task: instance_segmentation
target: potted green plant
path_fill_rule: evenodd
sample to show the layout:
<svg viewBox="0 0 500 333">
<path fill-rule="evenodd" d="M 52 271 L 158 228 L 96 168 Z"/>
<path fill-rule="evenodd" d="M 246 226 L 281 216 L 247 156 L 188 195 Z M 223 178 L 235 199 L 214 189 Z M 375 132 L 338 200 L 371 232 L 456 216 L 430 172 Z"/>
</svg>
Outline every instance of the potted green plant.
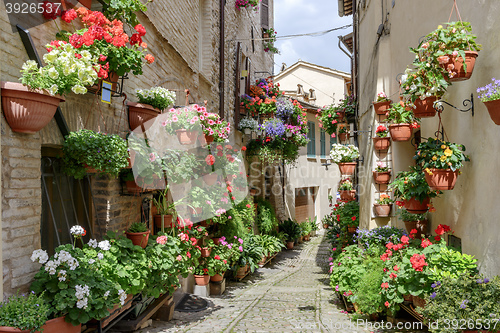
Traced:
<svg viewBox="0 0 500 333">
<path fill-rule="evenodd" d="M 126 141 L 117 135 L 103 133 L 85 129 L 82 129 L 76 132 L 71 132 L 65 139 L 63 146 L 63 160 L 65 173 L 78 179 L 84 178 L 88 171 L 103 173 L 117 177 L 122 169 L 127 168 L 129 164 L 128 159 L 129 155 Z"/>
<path fill-rule="evenodd" d="M 147 246 L 149 237 L 150 235 L 150 231 L 143 222 L 134 222 L 130 226 L 125 233 L 127 238 L 131 240 L 134 245 L 144 248 Z"/>
<path fill-rule="evenodd" d="M 476 36 L 471 33 L 472 30 L 470 22 L 458 21 L 460 22 L 448 22 L 445 26 L 439 25 L 437 29 L 426 36 L 422 41 L 417 49 L 413 50 L 420 58 L 430 64 L 429 68 L 435 67 L 441 70 L 447 80 L 450 82 L 466 80 L 471 77 L 479 50 L 481 49 L 481 45 L 476 43 Z"/>
<path fill-rule="evenodd" d="M 379 151 L 387 151 L 390 146 L 391 143 L 387 127 L 383 125 L 379 125 L 376 130 L 376 136 L 372 138 L 374 145 L 374 150 Z"/>
<path fill-rule="evenodd" d="M 377 184 L 389 184 L 390 182 L 391 176 L 391 172 L 388 167 L 386 163 L 382 161 L 378 161 L 375 170 L 374 169 L 373 174 L 374 182 Z"/>
<path fill-rule="evenodd" d="M 148 89 L 136 89 L 136 95 L 139 101 L 138 103 L 131 102 L 127 102 L 128 110 L 128 115 L 130 128 L 132 131 L 152 119 L 156 117 L 169 106 L 174 104 L 176 96 L 175 93 L 168 90 L 162 87 L 155 87 Z"/>
<path fill-rule="evenodd" d="M 239 125 L 239 130 L 243 132 L 248 135 L 251 134 L 252 131 L 256 131 L 258 127 L 258 121 L 253 118 L 248 117 L 241 119 Z"/>
<path fill-rule="evenodd" d="M 317 229 L 318 231 L 319 229 L 319 225 L 318 227 L 316 220 L 317 222 L 317 216 L 314 216 L 314 218 L 309 218 L 311 217 L 306 218 L 306 220 L 311 226 L 311 236 L 316 236 Z"/>
<path fill-rule="evenodd" d="M 157 197 L 153 195 L 153 203 L 156 207 L 157 213 L 153 215 L 154 222 L 156 227 L 161 229 L 163 233 L 165 227 L 169 228 L 173 228 L 172 220 L 176 213 L 175 207 L 175 203 L 171 202 L 170 203 L 168 199 L 169 187 L 168 185 L 164 190 L 159 192 Z"/>
<path fill-rule="evenodd" d="M 47 314 L 50 310 L 48 305 L 43 298 L 43 293 L 40 295 L 35 295 L 34 291 L 26 295 L 19 295 L 19 291 L 16 295 L 11 296 L 4 302 L 0 302 L 0 332 L 21 332 L 28 333 L 40 330 L 48 320 Z"/>
<path fill-rule="evenodd" d="M 424 236 L 427 232 L 428 221 L 426 213 L 422 214 L 415 214 L 408 212 L 405 208 L 400 208 L 397 213 L 400 219 L 404 222 L 407 232 L 409 233 L 413 230 L 415 230 L 415 238 L 421 239 L 423 234 Z"/>
<path fill-rule="evenodd" d="M 320 128 L 324 129 L 325 132 L 332 137 L 335 137 L 336 135 L 338 124 L 340 121 L 341 114 L 338 111 L 338 107 L 333 105 L 329 105 L 317 110 L 316 118 L 318 119 Z"/>
<path fill-rule="evenodd" d="M 276 35 L 277 33 L 274 29 L 274 28 L 264 29 L 264 34 L 267 34 L 268 37 L 265 37 L 263 40 L 264 51 L 266 52 L 270 52 L 274 54 L 279 53 L 279 51 L 274 45 L 274 44 L 276 40 Z"/>
<path fill-rule="evenodd" d="M 496 80 L 495 78 L 492 78 L 492 83 L 485 86 L 477 88 L 478 97 L 486 106 L 489 113 L 490 117 L 496 125 L 500 125 L 500 80 Z"/>
<path fill-rule="evenodd" d="M 207 286 L 210 280 L 210 275 L 208 274 L 209 270 L 206 266 L 208 264 L 204 261 L 202 261 L 199 266 L 195 267 L 194 273 L 195 283 L 199 286 Z"/>
<path fill-rule="evenodd" d="M 39 67 L 35 60 L 29 60 L 24 63 L 21 70 L 22 74 L 20 80 L 23 84 L 12 82 L 1 82 L 1 89 L 3 112 L 9 125 L 13 131 L 23 133 L 33 133 L 37 132 L 47 125 L 54 115 L 60 102 L 66 100 L 61 96 L 68 93 L 83 94 L 87 92 L 86 86 L 92 86 L 98 77 L 96 71 L 97 58 L 86 51 L 78 50 L 69 43 L 57 41 L 53 41 L 45 47 L 50 51 L 43 56 L 45 66 Z M 82 58 L 76 58 L 74 54 L 81 54 Z"/>
<path fill-rule="evenodd" d="M 350 136 L 349 131 L 347 126 L 340 126 L 338 130 L 338 137 L 340 141 L 340 142 L 344 142 L 348 141 Z"/>
<path fill-rule="evenodd" d="M 342 179 L 339 185 L 339 191 L 341 200 L 347 201 L 351 201 L 355 200 L 356 196 L 356 191 L 353 186 L 352 182 L 350 178 L 345 178 L 347 179 Z"/>
<path fill-rule="evenodd" d="M 225 273 L 230 267 L 226 258 L 222 255 L 218 253 L 217 248 L 213 253 L 213 255 L 208 257 L 207 260 L 208 276 L 209 274 L 211 282 L 218 282 L 222 281 Z"/>
<path fill-rule="evenodd" d="M 393 190 L 394 196 L 395 197 L 402 200 L 402 202 L 398 201 L 396 202 L 399 206 L 404 205 L 408 212 L 415 214 L 423 214 L 429 210 L 430 203 L 430 199 L 437 196 L 439 194 L 430 188 L 425 178 L 424 172 L 420 168 L 411 167 L 409 171 L 402 171 L 398 173 L 394 181 L 389 185 L 389 189 Z"/>
<path fill-rule="evenodd" d="M 428 137 L 427 141 L 420 143 L 414 157 L 416 160 L 417 164 L 421 165 L 425 172 L 425 179 L 429 185 L 433 190 L 452 190 L 464 161 L 469 161 L 468 156 L 463 153 L 465 146 Z"/>
<path fill-rule="evenodd" d="M 377 94 L 377 99 L 373 104 L 375 111 L 377 115 L 386 115 L 387 111 L 390 107 L 391 101 L 387 96 L 385 92 L 381 92 Z"/>
<path fill-rule="evenodd" d="M 339 165 L 341 175 L 353 175 L 355 170 L 357 162 L 353 161 L 359 157 L 359 150 L 356 146 L 352 145 L 333 144 L 330 154 L 330 157 L 333 162 Z"/>
<path fill-rule="evenodd" d="M 419 119 L 415 117 L 412 111 L 411 107 L 404 105 L 404 103 L 397 102 L 392 104 L 390 109 L 388 111 L 387 121 L 388 121 L 392 124 L 389 127 L 390 134 L 393 141 L 406 141 L 410 140 L 412 133 L 414 128 L 419 128 Z"/>
<path fill-rule="evenodd" d="M 386 217 L 390 216 L 393 201 L 388 194 L 380 194 L 380 195 L 379 199 L 377 199 L 374 205 L 376 217 Z"/>
<path fill-rule="evenodd" d="M 302 232 L 302 236 L 303 236 L 305 241 L 309 241 L 310 239 L 310 234 L 312 230 L 312 227 L 308 221 L 305 221 L 299 224 Z"/>
<path fill-rule="evenodd" d="M 287 249 L 293 249 L 294 242 L 299 236 L 300 238 L 301 230 L 299 225 L 295 220 L 289 219 L 287 219 L 279 225 L 279 228 L 280 232 L 284 232 L 287 236 L 286 243 Z"/>
</svg>

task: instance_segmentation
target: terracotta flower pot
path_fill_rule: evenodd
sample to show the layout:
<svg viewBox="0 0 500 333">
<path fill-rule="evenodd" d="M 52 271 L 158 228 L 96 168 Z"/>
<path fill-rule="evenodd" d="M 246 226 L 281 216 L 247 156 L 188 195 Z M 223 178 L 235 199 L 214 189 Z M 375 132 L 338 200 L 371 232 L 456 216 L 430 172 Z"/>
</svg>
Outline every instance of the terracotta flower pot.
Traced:
<svg viewBox="0 0 500 333">
<path fill-rule="evenodd" d="M 213 282 L 219 282 L 223 280 L 223 275 L 225 274 L 215 274 L 215 275 L 210 277 L 210 281 Z"/>
<path fill-rule="evenodd" d="M 31 91 L 25 86 L 16 82 L 5 82 L 0 82 L 3 112 L 6 120 L 13 132 L 26 133 L 35 133 L 39 131 L 47 125 L 53 117 L 60 102 L 65 100 L 63 97 L 58 95 L 52 96 L 45 92 L 39 91 Z"/>
<path fill-rule="evenodd" d="M 212 238 L 212 240 L 214 243 L 214 245 L 219 245 L 220 241 L 221 240 L 217 237 L 213 237 L 215 238 Z"/>
<path fill-rule="evenodd" d="M 303 236 L 300 236 L 297 241 L 298 241 L 299 244 L 303 243 Z"/>
<path fill-rule="evenodd" d="M 389 171 L 385 172 L 381 172 L 373 171 L 373 175 L 374 181 L 376 184 L 389 184 L 391 179 L 391 172 Z"/>
<path fill-rule="evenodd" d="M 187 145 L 194 144 L 196 141 L 198 134 L 198 132 L 194 131 L 188 131 L 184 129 L 180 129 L 175 131 L 178 138 L 179 143 L 182 145 Z"/>
<path fill-rule="evenodd" d="M 412 297 L 413 303 L 416 307 L 425 307 L 426 302 L 425 299 L 422 298 L 418 296 L 414 296 Z"/>
<path fill-rule="evenodd" d="M 348 228 L 347 227 L 349 233 L 355 233 L 357 229 L 357 226 L 349 225 Z"/>
<path fill-rule="evenodd" d="M 407 302 L 412 302 L 413 298 L 414 297 L 410 294 L 405 294 L 404 296 L 403 294 L 404 301 Z"/>
<path fill-rule="evenodd" d="M 17 328 L 14 327 L 0 326 L 0 333 L 29 333 L 32 331 L 30 330 L 21 330 Z"/>
<path fill-rule="evenodd" d="M 471 77 L 475 64 L 477 56 L 478 56 L 478 52 L 472 51 L 465 51 L 465 61 L 467 69 L 464 71 L 463 64 L 463 59 L 459 54 L 458 56 L 448 55 L 449 59 L 448 63 L 440 64 L 440 66 L 448 72 L 449 71 L 455 74 L 448 80 L 451 82 L 467 80 Z"/>
<path fill-rule="evenodd" d="M 391 211 L 392 205 L 388 204 L 384 205 L 374 204 L 375 212 L 378 218 L 379 217 L 387 217 L 389 216 Z"/>
<path fill-rule="evenodd" d="M 239 278 L 243 278 L 245 276 L 246 272 L 246 266 L 242 266 L 244 267 L 239 267 L 236 273 L 236 277 Z"/>
<path fill-rule="evenodd" d="M 373 104 L 375 111 L 377 115 L 386 115 L 387 112 L 390 107 L 391 101 L 389 100 L 390 101 L 380 102 L 373 102 Z"/>
<path fill-rule="evenodd" d="M 239 108 L 239 110 L 240 114 L 245 115 L 247 114 L 247 108 L 246 110 L 245 106 L 241 105 Z"/>
<path fill-rule="evenodd" d="M 269 38 L 269 36 L 270 38 L 269 33 L 263 33 L 263 38 Z"/>
<path fill-rule="evenodd" d="M 410 140 L 413 130 L 413 129 L 410 124 L 393 124 L 389 126 L 389 128 L 390 134 L 393 141 L 406 141 Z"/>
<path fill-rule="evenodd" d="M 287 241 L 286 244 L 287 249 L 293 249 L 294 245 L 294 242 L 292 241 Z"/>
<path fill-rule="evenodd" d="M 341 175 L 353 175 L 357 164 L 356 162 L 346 162 L 344 163 L 338 163 L 339 168 Z"/>
<path fill-rule="evenodd" d="M 492 101 L 484 102 L 485 106 L 486 106 L 489 113 L 490 117 L 496 125 L 500 125 L 500 100 L 494 100 Z"/>
<path fill-rule="evenodd" d="M 63 316 L 61 317 L 55 318 L 47 321 L 42 327 L 44 333 L 80 333 L 81 331 L 81 324 L 76 326 L 72 325 L 72 324 L 65 321 L 65 317 Z"/>
<path fill-rule="evenodd" d="M 152 105 L 131 102 L 127 102 L 128 110 L 128 116 L 130 129 L 133 131 L 150 120 L 155 118 L 160 114 L 160 110 L 155 108 Z M 152 125 L 150 124 L 144 126 L 146 130 Z"/>
<path fill-rule="evenodd" d="M 119 75 L 115 72 L 114 71 L 110 71 L 108 74 L 108 78 L 106 79 L 104 79 L 112 84 L 111 90 L 112 89 L 113 92 L 117 92 L 117 84 L 119 79 Z"/>
<path fill-rule="evenodd" d="M 260 261 L 257 263 L 260 265 L 264 265 L 267 259 L 267 256 L 262 256 Z"/>
<path fill-rule="evenodd" d="M 206 184 L 210 186 L 214 185 L 216 183 L 218 176 L 216 173 L 209 173 L 211 174 L 206 174 L 202 176 L 203 179 Z"/>
<path fill-rule="evenodd" d="M 173 221 L 173 216 L 171 215 L 163 215 L 163 220 L 165 229 L 166 228 L 173 228 L 172 219 Z M 156 227 L 159 228 L 161 228 L 161 219 L 162 215 L 153 215 L 154 222 Z"/>
<path fill-rule="evenodd" d="M 205 286 L 209 283 L 210 279 L 210 277 L 207 273 L 206 275 L 194 275 L 195 281 L 196 284 L 200 286 Z"/>
<path fill-rule="evenodd" d="M 390 137 L 373 137 L 374 149 L 374 150 L 379 151 L 387 151 L 389 148 L 391 144 L 391 142 Z"/>
<path fill-rule="evenodd" d="M 418 118 L 433 117 L 436 115 L 436 110 L 433 106 L 435 101 L 437 100 L 437 96 L 431 96 L 422 100 L 419 98 L 416 99 L 414 103 L 415 107 L 413 110 L 414 116 Z"/>
<path fill-rule="evenodd" d="M 308 234 L 309 235 L 305 235 L 304 238 L 305 241 L 310 241 L 310 235 Z"/>
<path fill-rule="evenodd" d="M 328 229 L 328 224 L 323 224 L 323 228 L 326 229 Z"/>
<path fill-rule="evenodd" d="M 339 190 L 341 200 L 348 201 L 354 201 L 355 199 L 356 191 L 354 190 L 341 190 L 340 192 Z"/>
<path fill-rule="evenodd" d="M 202 146 L 204 146 L 208 144 L 211 144 L 214 140 L 213 136 L 212 135 L 208 135 L 203 133 L 204 134 L 198 135 L 198 140 Z"/>
<path fill-rule="evenodd" d="M 340 133 L 338 136 L 338 137 L 341 142 L 345 142 L 345 141 L 349 140 L 350 134 L 348 133 Z"/>
<path fill-rule="evenodd" d="M 415 235 L 416 238 L 421 239 L 423 234 L 424 235 L 426 234 L 427 228 L 428 220 L 424 220 L 420 221 L 404 221 L 406 230 L 407 230 L 408 234 L 410 234 L 411 230 L 415 229 L 417 232 Z"/>
<path fill-rule="evenodd" d="M 450 169 L 436 169 L 432 168 L 434 169 L 430 169 L 431 174 L 425 171 L 425 179 L 429 186 L 434 190 L 451 190 L 454 188 L 458 175 L 458 170 L 453 171 Z"/>
<path fill-rule="evenodd" d="M 147 245 L 150 233 L 149 229 L 147 232 L 135 233 L 126 232 L 126 237 L 131 240 L 134 245 L 140 246 L 144 249 Z"/>
<path fill-rule="evenodd" d="M 410 198 L 412 199 L 407 200 L 403 200 L 404 205 L 408 212 L 414 214 L 422 214 L 428 211 L 429 208 L 428 205 L 430 202 L 430 198 L 427 198 L 422 201 L 424 202 L 421 202 L 414 197 Z"/>
<path fill-rule="evenodd" d="M 210 248 L 202 247 L 201 250 L 201 256 L 206 258 L 210 256 L 211 250 Z"/>
</svg>

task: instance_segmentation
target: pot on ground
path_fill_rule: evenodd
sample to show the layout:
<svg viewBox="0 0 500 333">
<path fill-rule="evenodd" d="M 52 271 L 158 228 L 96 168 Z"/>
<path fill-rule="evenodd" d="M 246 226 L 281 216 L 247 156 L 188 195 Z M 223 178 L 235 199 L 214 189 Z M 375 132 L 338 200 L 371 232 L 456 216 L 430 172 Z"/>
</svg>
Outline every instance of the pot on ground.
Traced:
<svg viewBox="0 0 500 333">
<path fill-rule="evenodd" d="M 294 242 L 292 241 L 287 241 L 286 244 L 287 249 L 293 249 L 294 245 Z"/>
<path fill-rule="evenodd" d="M 434 169 L 430 169 L 430 173 L 425 170 L 425 179 L 431 189 L 435 190 L 451 190 L 454 188 L 458 175 L 458 170 L 453 171 L 450 169 L 438 169 L 432 168 Z"/>
<path fill-rule="evenodd" d="M 413 130 L 413 129 L 410 124 L 406 124 L 404 123 L 402 124 L 395 124 L 389 125 L 389 129 L 392 140 L 397 142 L 410 140 Z"/>
<path fill-rule="evenodd" d="M 209 283 L 210 279 L 210 277 L 207 273 L 206 275 L 194 275 L 195 281 L 196 284 L 200 286 L 205 286 Z"/>
<path fill-rule="evenodd" d="M 2 81 L 0 84 L 1 90 L 2 107 L 5 118 L 11 129 L 15 132 L 32 134 L 38 132 L 48 124 L 54 115 L 60 102 L 65 100 L 64 97 L 58 95 L 52 96 L 45 92 L 39 90 L 31 91 L 25 86 L 20 83 L 14 82 L 6 82 Z"/>
</svg>

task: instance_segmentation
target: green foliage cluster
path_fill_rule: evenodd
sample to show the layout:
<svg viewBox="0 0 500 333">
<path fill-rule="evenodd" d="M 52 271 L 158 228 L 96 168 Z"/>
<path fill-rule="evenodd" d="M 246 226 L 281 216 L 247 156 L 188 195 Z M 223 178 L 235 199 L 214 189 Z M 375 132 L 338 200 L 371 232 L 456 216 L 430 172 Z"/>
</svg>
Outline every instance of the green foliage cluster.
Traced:
<svg viewBox="0 0 500 333">
<path fill-rule="evenodd" d="M 264 234 L 268 235 L 273 233 L 278 226 L 278 220 L 274 208 L 269 201 L 263 200 L 255 200 L 258 205 L 256 221 L 257 226 L 260 234 Z"/>
<path fill-rule="evenodd" d="M 279 230 L 287 235 L 287 241 L 293 241 L 300 237 L 302 232 L 300 225 L 296 221 L 291 219 L 287 219 L 279 225 Z"/>
<path fill-rule="evenodd" d="M 460 144 L 443 141 L 432 138 L 428 138 L 427 141 L 420 143 L 416 152 L 414 158 L 419 165 L 428 172 L 427 169 L 431 168 L 442 169 L 450 169 L 453 171 L 460 169 L 463 165 L 463 161 L 469 161 L 469 158 L 463 153 L 465 150 L 465 146 Z"/>
<path fill-rule="evenodd" d="M 421 202 L 428 198 L 436 197 L 438 193 L 430 188 L 427 182 L 426 183 L 424 172 L 420 168 L 410 167 L 410 171 L 402 171 L 398 173 L 395 179 L 388 187 L 391 190 L 393 190 L 394 196 L 403 200 L 410 200 L 412 197 Z"/>
<path fill-rule="evenodd" d="M 26 296 L 23 294 L 19 296 L 19 292 L 15 295 L 11 296 L 4 302 L 0 302 L 0 326 L 12 327 L 21 330 L 27 330 L 30 332 L 40 331 L 40 329 L 48 319 L 49 307 L 43 298 L 43 294 L 35 295 L 34 292 L 30 293 Z"/>
</svg>

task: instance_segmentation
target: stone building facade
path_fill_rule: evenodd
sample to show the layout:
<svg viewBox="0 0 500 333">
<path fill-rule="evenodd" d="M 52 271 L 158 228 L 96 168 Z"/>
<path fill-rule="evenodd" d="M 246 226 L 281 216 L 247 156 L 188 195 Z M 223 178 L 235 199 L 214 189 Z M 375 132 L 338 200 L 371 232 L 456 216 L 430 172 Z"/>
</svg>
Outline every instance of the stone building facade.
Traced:
<svg viewBox="0 0 500 333">
<path fill-rule="evenodd" d="M 235 114 L 236 96 L 240 95 L 236 88 L 244 89 L 238 82 L 246 81 L 247 73 L 242 70 L 248 69 L 249 80 L 270 76 L 273 66 L 272 54 L 264 52 L 261 38 L 263 25 L 273 27 L 273 0 L 264 0 L 265 10 L 236 9 L 233 1 L 197 0 L 180 2 L 164 1 L 149 2 L 147 11 L 138 13 L 138 19 L 147 31 L 144 41 L 148 44 L 148 50 L 155 58 L 154 64 L 144 66 L 144 74 L 139 76 L 130 75 L 122 86 L 127 100 L 136 102 L 134 94 L 135 89 L 162 86 L 177 92 L 176 105 L 185 105 L 184 89 L 190 89 L 189 103 L 203 103 L 206 99 L 209 112 L 220 112 L 232 124 L 238 118 Z M 46 169 L 55 170 L 55 162 L 64 138 L 54 119 L 42 130 L 35 134 L 22 134 L 13 132 L 2 116 L 1 129 L 1 183 L 2 199 L 0 263 L 0 291 L 5 297 L 19 290 L 26 292 L 39 266 L 30 261 L 32 251 L 43 246 L 41 234 L 50 226 L 42 225 L 43 215 L 51 213 L 47 201 L 49 196 L 54 194 L 46 189 L 54 189 L 60 185 L 57 177 L 50 178 Z M 73 182 L 69 183 L 77 194 L 80 186 L 89 190 L 91 194 L 86 210 L 89 214 L 88 221 L 95 237 L 99 237 L 109 230 L 123 230 L 141 217 L 141 204 L 152 195 L 136 196 L 123 196 L 119 180 L 101 176 L 90 176 L 89 180 L 80 184 Z M 18 81 L 22 64 L 29 58 L 15 25 L 27 27 L 39 56 L 45 53 L 44 45 L 54 39 L 58 30 L 53 21 L 44 21 L 41 14 L 7 15 L 6 11 L 0 11 L 0 28 L 1 56 L 0 69 L 1 81 Z M 129 130 L 127 111 L 124 97 L 113 97 L 111 105 L 103 103 L 94 95 L 89 93 L 84 95 L 68 95 L 65 102 L 61 104 L 61 110 L 70 131 L 75 131 L 84 128 L 116 134 L 125 137 Z M 222 78 L 219 59 L 221 6 L 224 14 L 223 65 Z M 57 19 L 60 29 L 72 31 L 73 27 Z M 233 125 L 233 140 L 241 140 L 241 134 L 235 133 Z M 70 216 L 67 220 L 74 225 L 76 221 Z M 1 0 L 3 9 L 8 0 Z M 225 101 L 220 108 L 221 95 Z"/>
</svg>

